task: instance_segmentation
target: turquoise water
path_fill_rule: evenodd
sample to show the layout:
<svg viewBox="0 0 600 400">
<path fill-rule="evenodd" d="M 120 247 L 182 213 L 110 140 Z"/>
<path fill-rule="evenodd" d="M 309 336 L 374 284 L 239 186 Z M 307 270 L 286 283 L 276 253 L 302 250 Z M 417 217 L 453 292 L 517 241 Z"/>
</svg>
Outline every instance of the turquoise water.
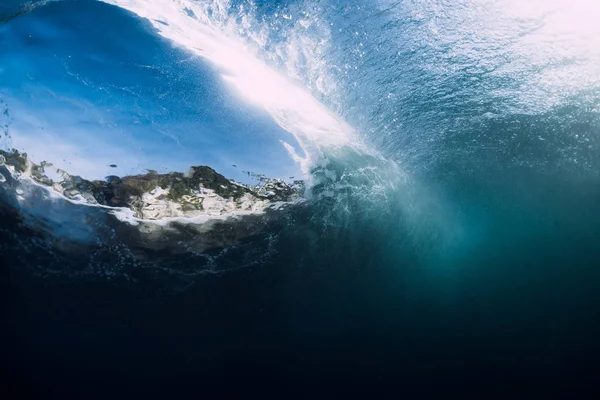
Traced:
<svg viewBox="0 0 600 400">
<path fill-rule="evenodd" d="M 399 384 L 407 396 L 447 393 L 447 389 L 503 388 L 513 393 L 535 388 L 537 394 L 593 381 L 593 364 L 597 354 L 600 215 L 600 45 L 595 16 L 600 12 L 593 1 L 519 3 L 513 1 L 431 2 L 391 1 L 344 3 L 331 1 L 178 3 L 111 1 L 130 10 L 99 2 L 53 2 L 1 23 L 0 32 L 0 94 L 7 108 L 7 144 L 30 152 L 88 173 L 105 174 L 115 162 L 124 174 L 149 168 L 178 169 L 203 162 L 238 180 L 243 168 L 286 178 L 303 173 L 280 143 L 282 139 L 310 158 L 305 177 L 312 182 L 310 201 L 269 226 L 270 230 L 228 249 L 202 254 L 140 253 L 120 223 L 102 211 L 55 204 L 44 223 L 37 224 L 21 216 L 36 212 L 15 206 L 10 190 L 2 188 L 2 259 L 8 260 L 2 293 L 5 343 L 10 343 L 5 372 L 33 391 L 94 397 L 128 388 L 150 394 L 185 392 L 277 390 L 275 382 L 315 392 L 323 388 L 354 392 L 356 385 L 376 393 Z M 235 46 L 224 40 L 214 47 L 201 33 L 207 26 L 235 41 Z M 299 94 L 292 88 L 300 88 L 327 109 L 326 115 Z M 44 152 L 45 130 L 59 144 Z M 73 244 L 73 237 L 93 237 L 94 245 Z M 348 127 L 330 122 L 329 114 L 344 120 Z M 23 9 L 16 1 L 4 15 Z M 189 45 L 203 43 L 198 54 Z"/>
</svg>

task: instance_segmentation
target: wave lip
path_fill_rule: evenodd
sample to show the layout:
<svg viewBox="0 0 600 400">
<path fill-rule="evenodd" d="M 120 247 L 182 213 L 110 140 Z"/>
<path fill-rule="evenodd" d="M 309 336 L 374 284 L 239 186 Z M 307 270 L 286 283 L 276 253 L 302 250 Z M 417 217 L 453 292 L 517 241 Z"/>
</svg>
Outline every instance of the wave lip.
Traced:
<svg viewBox="0 0 600 400">
<path fill-rule="evenodd" d="M 304 155 L 289 150 L 291 146 L 282 143 L 294 159 L 299 162 L 306 176 L 310 175 L 310 168 L 322 160 L 322 148 L 350 146 L 348 147 L 362 147 L 355 133 L 349 125 L 329 111 L 305 90 L 292 82 L 258 59 L 238 36 L 229 33 L 217 22 L 225 17 L 228 7 L 220 7 L 218 3 L 214 9 L 186 0 L 152 2 L 141 0 L 102 0 L 108 3 L 126 9 L 149 21 L 156 29 L 158 33 L 184 49 L 205 59 L 213 64 L 221 71 L 223 78 L 246 99 L 266 110 L 282 128 L 294 135 L 301 147 Z M 214 15 L 217 11 L 223 15 Z"/>
</svg>

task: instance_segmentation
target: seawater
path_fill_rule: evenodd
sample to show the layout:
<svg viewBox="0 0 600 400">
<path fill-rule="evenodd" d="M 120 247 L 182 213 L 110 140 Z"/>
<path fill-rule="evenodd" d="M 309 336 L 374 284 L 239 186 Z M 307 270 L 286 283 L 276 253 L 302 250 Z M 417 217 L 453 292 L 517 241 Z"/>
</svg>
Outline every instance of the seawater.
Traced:
<svg viewBox="0 0 600 400">
<path fill-rule="evenodd" d="M 246 99 L 267 129 L 280 135 L 306 159 L 302 169 L 311 183 L 312 200 L 272 224 L 271 229 L 231 248 L 200 254 L 141 253 L 127 239 L 112 233 L 121 224 L 103 211 L 56 205 L 72 217 L 63 225 L 90 227 L 97 244 L 83 248 L 56 234 L 55 220 L 31 222 L 3 186 L 1 224 L 3 342 L 6 356 L 2 371 L 16 390 L 94 398 L 114 393 L 170 394 L 266 390 L 316 391 L 324 387 L 342 392 L 361 387 L 371 393 L 397 385 L 398 395 L 432 395 L 450 388 L 470 389 L 500 387 L 513 391 L 532 388 L 538 392 L 591 382 L 597 352 L 600 212 L 600 178 L 599 47 L 590 18 L 598 9 L 592 2 L 456 2 L 377 2 L 344 4 L 324 1 L 274 2 L 112 2 L 129 10 L 98 2 L 59 2 L 46 4 L 0 24 L 0 35 L 7 39 L 14 29 L 36 29 L 33 37 L 2 44 L 4 72 L 13 60 L 32 60 L 25 53 L 33 40 L 41 50 L 57 35 L 44 24 L 76 14 L 98 23 L 72 27 L 97 38 L 117 60 L 145 57 L 138 41 L 173 40 L 179 58 L 194 52 L 186 47 L 196 36 L 185 29 L 209 29 L 227 34 L 217 43 L 229 43 L 268 71 L 288 90 L 299 88 L 298 101 L 278 104 L 279 85 L 256 97 L 244 81 L 253 76 L 212 52 L 191 70 L 182 63 L 182 76 L 201 75 L 228 94 Z M 153 113 L 157 80 L 133 89 L 130 77 L 90 67 L 81 78 L 94 77 L 93 90 L 119 82 L 136 93 L 136 104 L 122 104 L 116 95 L 106 106 L 115 112 Z M 46 90 L 0 73 L 14 143 L 28 120 L 10 107 L 19 92 L 38 100 Z M 186 104 L 199 121 L 217 132 L 228 120 L 206 118 L 207 103 L 194 107 L 194 96 Z M 190 150 L 193 127 L 186 127 L 175 134 L 192 163 L 197 154 Z M 113 21 L 144 28 L 135 35 L 111 36 Z M 59 93 L 66 71 L 60 68 L 44 82 Z M 164 77 L 165 87 L 185 97 L 186 87 L 172 87 L 173 74 Z M 313 137 L 316 128 L 340 140 L 334 142 Z M 284 112 L 293 108 L 319 116 L 304 124 L 305 114 Z M 155 12 L 164 19 L 142 21 L 136 16 Z M 148 47 L 155 58 L 169 47 Z M 85 54 L 88 43 L 81 43 L 72 52 Z M 125 144 L 113 141 L 116 156 Z M 212 152 L 231 151 L 215 144 Z M 138 158 L 141 166 L 153 157 Z M 173 19 L 186 14 L 192 21 Z M 38 64 L 39 73 L 51 73 Z"/>
</svg>

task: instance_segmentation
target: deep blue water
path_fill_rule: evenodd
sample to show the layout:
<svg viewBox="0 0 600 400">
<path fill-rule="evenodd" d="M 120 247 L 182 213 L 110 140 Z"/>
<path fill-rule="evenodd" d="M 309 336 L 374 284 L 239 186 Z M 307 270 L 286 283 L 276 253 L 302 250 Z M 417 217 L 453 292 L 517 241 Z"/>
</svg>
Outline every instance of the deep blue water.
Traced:
<svg viewBox="0 0 600 400">
<path fill-rule="evenodd" d="M 600 48 L 589 19 L 598 10 L 587 3 L 542 2 L 523 11 L 512 2 L 370 2 L 346 4 L 324 1 L 235 3 L 221 10 L 216 2 L 201 2 L 218 28 L 233 29 L 261 61 L 304 88 L 330 110 L 347 121 L 378 158 L 352 147 L 320 148 L 328 163 L 312 166 L 314 199 L 271 225 L 269 230 L 227 251 L 202 255 L 139 252 L 125 237 L 109 235 L 120 223 L 97 210 L 77 213 L 71 205 L 56 205 L 53 235 L 29 221 L 27 209 L 16 207 L 9 189 L 1 188 L 2 330 L 3 372 L 9 390 L 66 398 L 243 394 L 257 391 L 321 397 L 328 393 L 416 397 L 447 396 L 456 389 L 488 397 L 506 392 L 518 396 L 567 393 L 580 397 L 594 385 L 598 351 L 600 260 L 600 88 L 597 65 Z M 70 167 L 92 175 L 109 173 L 114 162 L 124 174 L 149 168 L 171 170 L 199 163 L 211 165 L 230 177 L 241 180 L 243 168 L 286 178 L 300 173 L 278 139 L 297 145 L 266 111 L 222 82 L 219 66 L 173 45 L 156 30 L 174 20 L 151 24 L 116 6 L 90 1 L 62 1 L 41 6 L 0 24 L 0 93 L 9 113 L 5 118 L 11 145 L 47 159 L 56 153 Z M 82 249 L 59 235 L 78 223 L 89 228 L 97 242 Z M 6 15 L 23 9 L 14 1 Z"/>
</svg>

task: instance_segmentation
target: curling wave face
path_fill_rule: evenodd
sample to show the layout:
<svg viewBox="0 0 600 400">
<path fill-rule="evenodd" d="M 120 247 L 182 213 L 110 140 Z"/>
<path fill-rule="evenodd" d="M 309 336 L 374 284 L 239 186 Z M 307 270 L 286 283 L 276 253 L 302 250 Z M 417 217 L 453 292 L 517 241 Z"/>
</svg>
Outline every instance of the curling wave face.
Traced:
<svg viewBox="0 0 600 400">
<path fill-rule="evenodd" d="M 407 178 L 393 162 L 387 161 L 363 143 L 348 125 L 329 111 L 297 83 L 283 76 L 251 54 L 246 42 L 234 36 L 216 19 L 214 24 L 209 16 L 215 4 L 184 3 L 162 4 L 157 8 L 146 2 L 116 3 L 149 20 L 159 33 L 187 51 L 200 56 L 215 66 L 232 90 L 267 112 L 277 124 L 294 136 L 298 147 L 282 140 L 283 145 L 304 172 L 304 179 L 292 183 L 250 174 L 251 179 L 259 179 L 257 186 L 232 182 L 209 167 L 195 167 L 188 173 L 167 172 L 108 177 L 101 181 L 93 176 L 93 168 L 70 168 L 54 154 L 37 150 L 34 158 L 18 152 L 3 152 L 4 202 L 19 213 L 28 230 L 39 231 L 49 241 L 64 249 L 79 249 L 78 254 L 96 254 L 96 250 L 81 250 L 89 247 L 129 249 L 121 254 L 133 255 L 130 262 L 154 258 L 147 252 L 165 251 L 170 254 L 187 254 L 210 260 L 210 267 L 205 268 L 205 263 L 196 263 L 200 271 L 223 271 L 233 261 L 218 263 L 210 253 L 228 253 L 244 241 L 261 242 L 268 236 L 268 247 L 246 245 L 235 254 L 245 254 L 238 267 L 254 265 L 274 251 L 274 243 L 284 229 L 293 232 L 301 223 L 315 224 L 314 229 L 298 229 L 298 234 L 314 231 L 306 239 L 311 242 L 321 234 L 343 229 L 354 217 L 385 214 L 397 200 L 400 185 L 406 184 Z M 302 214 L 309 209 L 320 210 L 307 221 L 295 221 L 294 213 Z M 12 128 L 14 141 L 20 142 L 19 131 Z M 81 264 L 90 264 L 93 256 Z M 22 243 L 30 241 L 26 234 Z M 47 268 L 56 276 L 55 268 Z"/>
<path fill-rule="evenodd" d="M 287 221 L 274 230 L 260 230 L 270 245 L 253 254 L 273 254 L 281 234 L 312 247 L 319 240 L 331 254 L 354 243 L 364 230 L 388 240 L 373 247 L 387 250 L 379 254 L 367 250 L 373 257 L 417 260 L 434 268 L 441 263 L 459 264 L 476 253 L 482 257 L 499 242 L 514 243 L 536 237 L 554 223 L 572 225 L 563 205 L 579 201 L 591 204 L 597 192 L 581 189 L 592 187 L 600 170 L 596 155 L 599 148 L 598 73 L 593 67 L 600 56 L 594 43 L 595 25 L 586 17 L 576 33 L 568 32 L 568 21 L 599 12 L 589 1 L 560 14 L 566 5 L 559 1 L 549 4 L 536 2 L 526 7 L 507 6 L 502 2 L 426 6 L 404 2 L 379 2 L 341 6 L 324 1 L 261 4 L 239 1 L 178 1 L 108 0 L 110 4 L 124 8 L 147 20 L 153 30 L 175 46 L 210 63 L 230 91 L 267 113 L 281 128 L 292 134 L 294 140 L 279 140 L 303 171 L 305 203 L 279 221 Z M 148 191 L 147 199 L 158 197 L 169 194 Z M 566 201 L 560 194 L 566 192 L 579 194 Z M 543 44 L 549 41 L 556 43 L 551 50 Z M 536 228 L 523 230 L 523 221 Z"/>
</svg>

